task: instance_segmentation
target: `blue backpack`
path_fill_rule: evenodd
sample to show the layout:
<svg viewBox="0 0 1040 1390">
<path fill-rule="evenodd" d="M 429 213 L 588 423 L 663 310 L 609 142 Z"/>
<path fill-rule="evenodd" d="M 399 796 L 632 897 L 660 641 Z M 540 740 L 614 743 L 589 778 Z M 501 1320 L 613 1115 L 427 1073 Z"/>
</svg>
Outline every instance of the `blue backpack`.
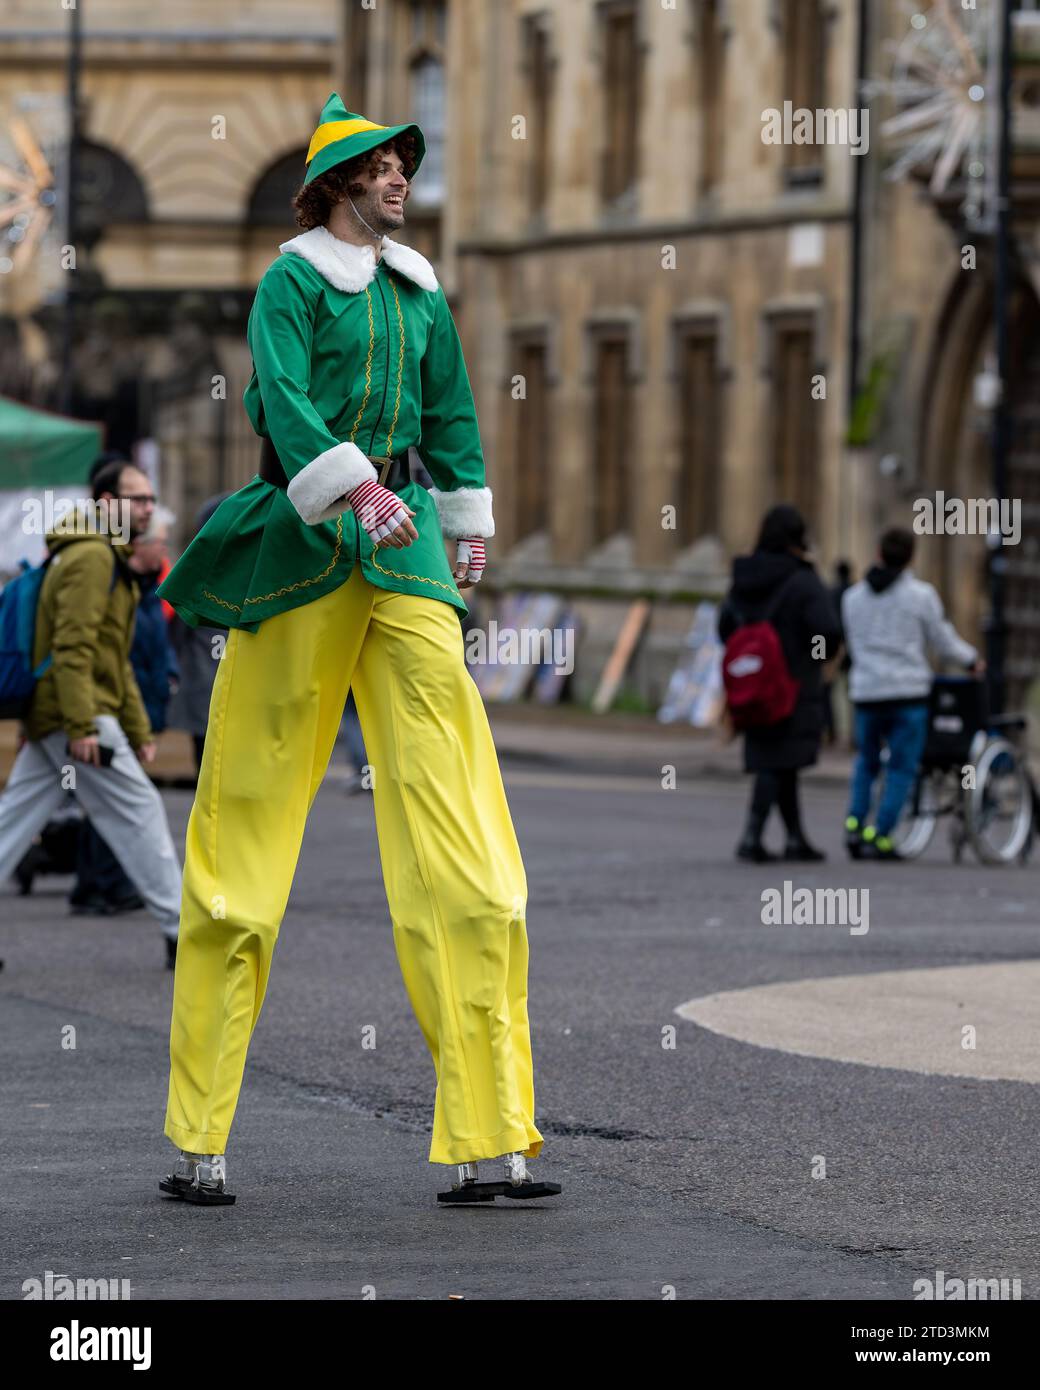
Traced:
<svg viewBox="0 0 1040 1390">
<path fill-rule="evenodd" d="M 40 565 L 32 568 L 24 558 L 21 562 L 21 572 L 8 582 L 0 593 L 0 719 L 21 718 L 26 715 L 37 681 L 52 664 L 49 653 L 34 670 L 32 663 L 37 609 L 41 588 L 51 558 L 50 554 Z"/>
</svg>

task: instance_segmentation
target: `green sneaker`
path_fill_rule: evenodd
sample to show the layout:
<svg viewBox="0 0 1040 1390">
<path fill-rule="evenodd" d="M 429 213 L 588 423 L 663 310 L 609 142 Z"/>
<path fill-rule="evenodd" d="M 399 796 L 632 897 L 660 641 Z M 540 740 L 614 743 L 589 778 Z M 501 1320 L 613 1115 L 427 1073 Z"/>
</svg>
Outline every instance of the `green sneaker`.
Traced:
<svg viewBox="0 0 1040 1390">
<path fill-rule="evenodd" d="M 904 858 L 899 852 L 891 838 L 887 835 L 876 835 L 874 842 L 874 850 L 876 859 L 890 861 L 900 861 Z"/>
<path fill-rule="evenodd" d="M 903 857 L 898 851 L 892 839 L 886 834 L 878 834 L 875 826 L 865 826 L 862 833 L 862 856 L 885 861 L 901 861 Z"/>
<path fill-rule="evenodd" d="M 857 817 L 849 815 L 845 820 L 844 826 L 845 830 L 845 846 L 850 858 L 860 859 L 862 851 L 862 831 L 860 822 Z"/>
</svg>

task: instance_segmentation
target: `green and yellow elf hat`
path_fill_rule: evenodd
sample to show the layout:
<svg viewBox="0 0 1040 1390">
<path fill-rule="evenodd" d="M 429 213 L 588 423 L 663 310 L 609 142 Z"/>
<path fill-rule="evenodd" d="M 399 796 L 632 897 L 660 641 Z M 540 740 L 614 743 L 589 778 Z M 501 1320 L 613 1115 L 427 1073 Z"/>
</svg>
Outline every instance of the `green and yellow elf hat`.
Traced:
<svg viewBox="0 0 1040 1390">
<path fill-rule="evenodd" d="M 420 128 L 414 124 L 382 126 L 346 109 L 339 95 L 332 92 L 323 107 L 319 123 L 311 139 L 306 158 L 307 170 L 304 183 L 308 183 L 334 166 L 385 144 L 395 136 L 407 132 L 413 132 L 416 140 L 416 164 L 411 176 L 417 171 L 425 152 L 425 142 Z"/>
</svg>

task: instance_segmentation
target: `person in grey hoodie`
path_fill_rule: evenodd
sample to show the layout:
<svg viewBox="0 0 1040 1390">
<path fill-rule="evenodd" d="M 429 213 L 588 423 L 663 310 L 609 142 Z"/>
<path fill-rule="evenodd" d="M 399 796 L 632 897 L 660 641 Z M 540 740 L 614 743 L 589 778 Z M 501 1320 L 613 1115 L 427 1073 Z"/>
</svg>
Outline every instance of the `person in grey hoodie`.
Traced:
<svg viewBox="0 0 1040 1390">
<path fill-rule="evenodd" d="M 851 857 L 900 858 L 890 836 L 912 786 L 927 737 L 929 700 L 934 673 L 928 653 L 980 675 L 985 666 L 975 648 L 960 638 L 946 617 L 936 588 L 916 578 L 909 568 L 916 538 L 908 529 L 892 528 L 881 536 L 879 562 L 843 595 L 841 613 L 850 664 L 849 694 L 853 704 L 857 754 L 852 773 L 846 829 L 846 847 Z M 868 820 L 884 747 L 888 747 L 888 764 L 874 822 Z"/>
</svg>

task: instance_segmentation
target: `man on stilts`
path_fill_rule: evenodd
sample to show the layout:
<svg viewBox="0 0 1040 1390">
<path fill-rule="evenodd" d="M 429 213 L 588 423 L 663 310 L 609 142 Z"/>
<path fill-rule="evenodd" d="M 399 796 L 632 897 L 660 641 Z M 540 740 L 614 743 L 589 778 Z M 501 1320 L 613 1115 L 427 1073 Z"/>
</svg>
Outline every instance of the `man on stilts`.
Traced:
<svg viewBox="0 0 1040 1390">
<path fill-rule="evenodd" d="M 485 710 L 464 662 L 461 591 L 479 580 L 494 526 L 472 396 L 457 331 L 432 267 L 420 253 L 391 240 L 426 147 L 417 125 L 382 127 L 348 110 L 333 93 L 310 143 L 304 185 L 293 201 L 303 233 L 286 242 L 260 282 L 247 330 L 254 365 L 244 404 L 263 445 L 259 475 L 219 506 L 159 590 L 186 621 L 230 628 L 216 678 L 197 793 L 188 827 L 171 1033 L 171 1071 L 165 1132 L 181 1151 L 161 1190 L 195 1204 L 228 1204 L 225 1149 L 309 810 L 328 765 L 348 690 L 354 691 L 370 765 L 383 875 L 401 972 L 438 1075 L 429 1161 L 459 1166 L 447 1202 L 553 1195 L 560 1185 L 533 1182 L 525 1167 L 543 1145 L 533 1121 L 533 1075 L 527 1003 L 526 881 Z M 409 448 L 417 446 L 435 485 L 429 492 L 410 480 Z M 503 1159 L 505 1180 L 480 1183 L 475 1164 Z M 441 535 L 453 541 L 456 563 L 450 567 Z"/>
</svg>

